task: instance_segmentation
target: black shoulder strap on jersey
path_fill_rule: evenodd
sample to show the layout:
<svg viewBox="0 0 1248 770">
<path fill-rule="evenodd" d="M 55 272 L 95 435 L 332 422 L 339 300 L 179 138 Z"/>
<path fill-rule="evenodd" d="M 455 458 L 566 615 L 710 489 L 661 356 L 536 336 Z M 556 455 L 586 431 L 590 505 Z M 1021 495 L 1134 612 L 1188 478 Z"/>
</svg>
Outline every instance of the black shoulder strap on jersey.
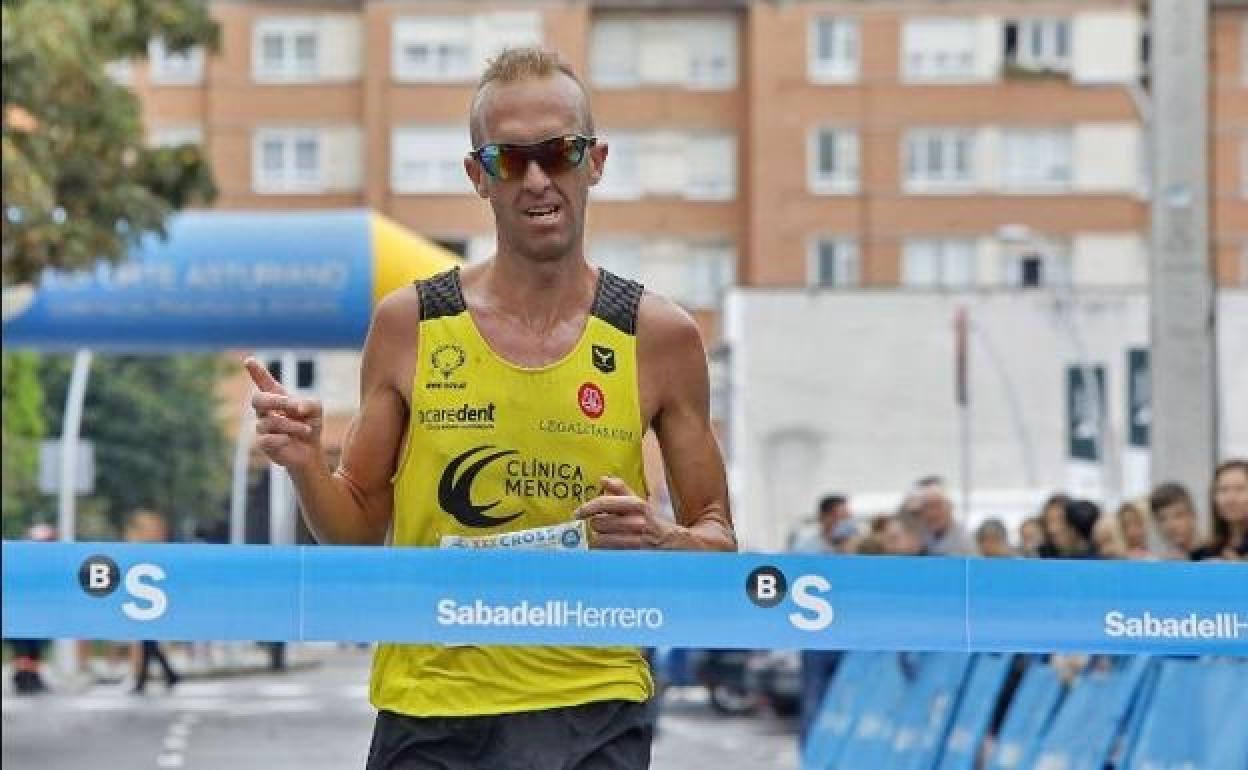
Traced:
<svg viewBox="0 0 1248 770">
<path fill-rule="evenodd" d="M 459 268 L 453 268 L 424 280 L 417 281 L 421 308 L 421 320 L 426 320 L 457 315 L 465 311 L 466 307 L 459 279 Z"/>
<path fill-rule="evenodd" d="M 599 280 L 591 311 L 592 315 L 597 317 L 630 336 L 636 334 L 638 310 L 644 289 L 641 283 L 617 276 L 606 269 L 600 268 Z"/>
</svg>

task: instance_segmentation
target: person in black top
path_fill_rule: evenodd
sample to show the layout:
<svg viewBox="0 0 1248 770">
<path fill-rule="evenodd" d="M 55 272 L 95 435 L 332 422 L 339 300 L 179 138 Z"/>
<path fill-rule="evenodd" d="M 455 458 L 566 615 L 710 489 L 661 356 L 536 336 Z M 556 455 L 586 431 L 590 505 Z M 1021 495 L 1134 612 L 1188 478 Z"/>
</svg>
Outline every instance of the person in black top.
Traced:
<svg viewBox="0 0 1248 770">
<path fill-rule="evenodd" d="M 1219 465 L 1214 474 L 1211 492 L 1211 509 L 1213 516 L 1213 536 L 1210 542 L 1195 550 L 1192 555 L 1193 560 L 1219 559 L 1237 561 L 1248 561 L 1248 459 L 1237 458 L 1228 460 Z"/>
</svg>

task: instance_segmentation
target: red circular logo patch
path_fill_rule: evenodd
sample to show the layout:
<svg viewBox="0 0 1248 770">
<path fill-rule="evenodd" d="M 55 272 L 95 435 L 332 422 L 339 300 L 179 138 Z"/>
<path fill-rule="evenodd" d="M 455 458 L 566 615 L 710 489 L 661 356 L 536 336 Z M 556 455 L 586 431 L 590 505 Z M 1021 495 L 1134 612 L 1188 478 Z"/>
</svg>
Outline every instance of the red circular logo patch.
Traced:
<svg viewBox="0 0 1248 770">
<path fill-rule="evenodd" d="M 583 413 L 592 420 L 601 416 L 605 410 L 605 396 L 600 388 L 592 383 L 585 383 L 578 389 L 578 403 Z"/>
</svg>

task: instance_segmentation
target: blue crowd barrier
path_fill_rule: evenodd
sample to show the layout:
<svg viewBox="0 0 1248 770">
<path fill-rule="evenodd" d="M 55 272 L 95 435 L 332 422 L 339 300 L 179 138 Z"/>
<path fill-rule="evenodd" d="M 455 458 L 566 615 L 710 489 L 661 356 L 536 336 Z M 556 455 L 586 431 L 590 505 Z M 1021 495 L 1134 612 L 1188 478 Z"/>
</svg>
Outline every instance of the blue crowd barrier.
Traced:
<svg viewBox="0 0 1248 770">
<path fill-rule="evenodd" d="M 996 743 L 988 762 L 988 770 L 1019 770 L 1034 753 L 1041 738 L 1047 729 L 1064 694 L 1060 679 L 1054 670 L 1033 657 L 1025 670 L 1020 685 L 1009 706 Z"/>
<path fill-rule="evenodd" d="M 865 699 L 861 694 L 863 690 L 874 685 L 880 666 L 891 663 L 888 653 L 862 651 L 850 651 L 844 655 L 826 691 L 802 752 L 804 769 L 813 770 L 835 767 Z"/>
<path fill-rule="evenodd" d="M 988 731 L 996 705 L 1015 657 L 1007 654 L 984 653 L 976 655 L 967 684 L 962 694 L 937 770 L 974 770 L 977 764 L 979 750 Z"/>
<path fill-rule="evenodd" d="M 965 653 L 928 653 L 915 681 L 907 693 L 892 744 L 892 749 L 886 758 L 886 765 L 901 770 L 932 770 L 946 741 L 955 706 L 963 686 L 972 655 Z"/>
<path fill-rule="evenodd" d="M 1181 660 L 1138 656 L 1094 660 L 1066 686 L 1061 683 L 1048 660 L 1032 659 L 1011 701 L 989 768 L 1025 770 L 1248 770 L 1248 660 L 1221 659 Z M 935 653 L 918 655 L 851 653 L 830 688 L 803 755 L 803 770 L 969 770 L 978 766 L 989 721 L 997 708 L 1012 656 Z"/>
</svg>

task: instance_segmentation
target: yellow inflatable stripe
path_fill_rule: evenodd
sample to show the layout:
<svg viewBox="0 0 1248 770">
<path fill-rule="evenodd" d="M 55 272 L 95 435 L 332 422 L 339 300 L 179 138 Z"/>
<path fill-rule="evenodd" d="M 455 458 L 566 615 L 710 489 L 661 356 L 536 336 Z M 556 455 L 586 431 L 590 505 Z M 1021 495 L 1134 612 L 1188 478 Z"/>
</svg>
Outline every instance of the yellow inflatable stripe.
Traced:
<svg viewBox="0 0 1248 770">
<path fill-rule="evenodd" d="M 424 238 L 409 231 L 398 224 L 374 212 L 370 217 L 370 227 L 372 239 L 373 278 L 372 299 L 374 309 L 386 294 L 415 280 L 428 277 L 443 271 L 459 263 L 459 258 L 453 253 Z"/>
</svg>

